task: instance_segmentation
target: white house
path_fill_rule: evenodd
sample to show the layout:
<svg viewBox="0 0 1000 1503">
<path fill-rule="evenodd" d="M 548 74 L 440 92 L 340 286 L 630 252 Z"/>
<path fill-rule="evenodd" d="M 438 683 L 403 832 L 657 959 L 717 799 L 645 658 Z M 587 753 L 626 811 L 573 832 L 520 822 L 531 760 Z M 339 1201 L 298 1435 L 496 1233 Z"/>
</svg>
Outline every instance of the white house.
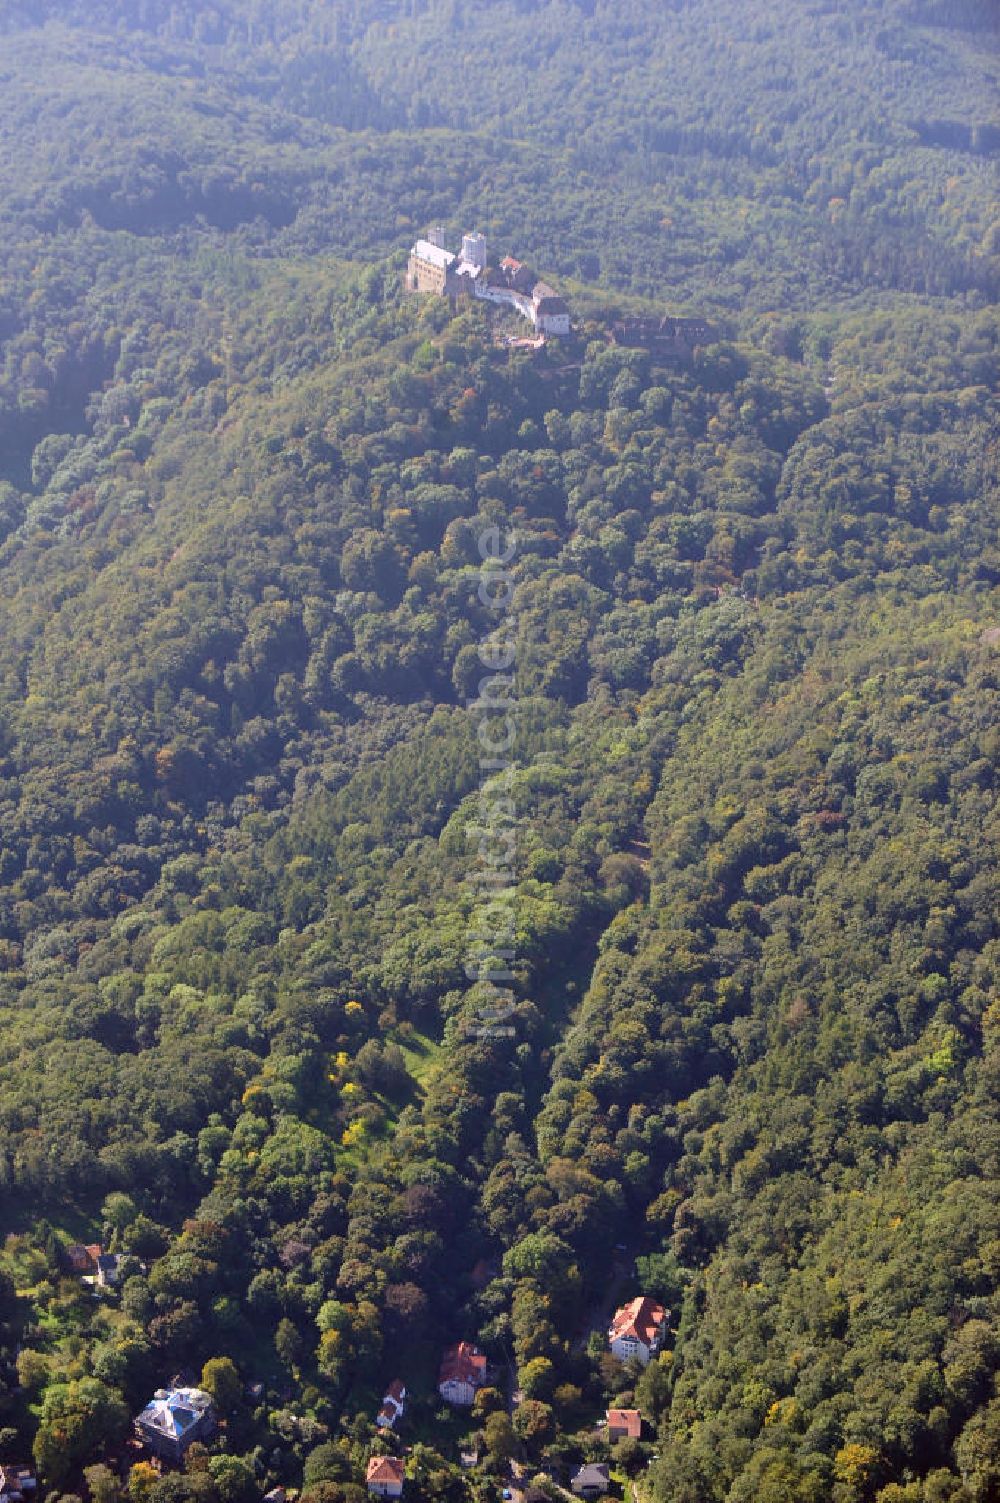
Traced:
<svg viewBox="0 0 1000 1503">
<path fill-rule="evenodd" d="M 533 289 L 531 318 L 537 329 L 544 333 L 559 335 L 568 335 L 570 331 L 569 309 L 563 299 L 549 286 L 543 282 L 537 282 Z"/>
<path fill-rule="evenodd" d="M 468 1406 L 473 1403 L 476 1392 L 485 1382 L 487 1359 L 475 1346 L 464 1341 L 446 1349 L 439 1372 L 439 1393 L 450 1404 Z"/>
<path fill-rule="evenodd" d="M 101 1253 L 96 1260 L 96 1281 L 99 1287 L 114 1288 L 118 1286 L 121 1280 L 121 1266 L 124 1260 L 120 1254 Z"/>
<path fill-rule="evenodd" d="M 405 1407 L 406 1391 L 405 1387 L 399 1379 L 395 1379 L 389 1384 L 376 1417 L 376 1425 L 380 1428 L 392 1429 L 403 1415 Z"/>
<path fill-rule="evenodd" d="M 659 1349 L 666 1331 L 668 1312 L 648 1295 L 633 1300 L 615 1312 L 608 1334 L 612 1353 L 622 1361 L 636 1357 L 644 1367 Z"/>
<path fill-rule="evenodd" d="M 158 1390 L 152 1399 L 136 1418 L 135 1425 L 137 1434 L 153 1453 L 171 1461 L 179 1461 L 193 1440 L 204 1440 L 215 1431 L 215 1411 L 210 1396 L 201 1389 L 178 1387 L 167 1390 Z"/>
</svg>

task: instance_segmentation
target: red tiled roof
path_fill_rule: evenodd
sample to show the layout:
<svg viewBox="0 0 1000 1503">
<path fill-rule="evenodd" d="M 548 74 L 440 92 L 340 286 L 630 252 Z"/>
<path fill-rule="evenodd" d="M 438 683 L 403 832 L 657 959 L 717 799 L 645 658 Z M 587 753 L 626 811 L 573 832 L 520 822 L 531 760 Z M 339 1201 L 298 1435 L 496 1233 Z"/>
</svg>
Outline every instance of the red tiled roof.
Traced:
<svg viewBox="0 0 1000 1503">
<path fill-rule="evenodd" d="M 667 1311 L 649 1296 L 643 1296 L 635 1299 L 615 1312 L 610 1329 L 612 1339 L 632 1338 L 648 1346 L 652 1344 L 665 1320 Z"/>
<path fill-rule="evenodd" d="M 77 1271 L 86 1272 L 95 1268 L 99 1257 L 103 1256 L 103 1247 L 99 1244 L 92 1244 L 86 1245 L 75 1243 L 66 1248 L 66 1258 L 72 1268 Z"/>
<path fill-rule="evenodd" d="M 394 1457 L 384 1456 L 372 1456 L 368 1462 L 366 1478 L 367 1482 L 400 1483 L 404 1480 L 404 1464 L 402 1460 Z"/>
<path fill-rule="evenodd" d="M 641 1412 L 633 1409 L 608 1409 L 607 1420 L 609 1429 L 624 1430 L 629 1438 L 640 1438 L 641 1432 Z"/>
<path fill-rule="evenodd" d="M 466 1342 L 461 1342 L 445 1350 L 439 1373 L 439 1385 L 451 1380 L 470 1383 L 475 1386 L 483 1381 L 488 1360 L 475 1346 Z"/>
</svg>

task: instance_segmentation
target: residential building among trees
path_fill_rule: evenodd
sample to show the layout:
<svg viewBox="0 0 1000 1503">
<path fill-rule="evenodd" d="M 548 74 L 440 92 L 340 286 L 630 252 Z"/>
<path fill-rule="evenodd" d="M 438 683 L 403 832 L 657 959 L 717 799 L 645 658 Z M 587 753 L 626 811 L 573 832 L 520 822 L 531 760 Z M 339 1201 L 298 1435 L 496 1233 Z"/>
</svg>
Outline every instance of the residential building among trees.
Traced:
<svg viewBox="0 0 1000 1503">
<path fill-rule="evenodd" d="M 466 1406 L 473 1403 L 477 1391 L 485 1382 L 487 1363 L 486 1356 L 470 1343 L 460 1342 L 446 1350 L 440 1367 L 438 1385 L 441 1396 L 451 1404 Z"/>
<path fill-rule="evenodd" d="M 376 1417 L 376 1425 L 380 1428 L 392 1430 L 404 1413 L 406 1396 L 406 1388 L 399 1379 L 394 1379 L 387 1388 Z"/>
<path fill-rule="evenodd" d="M 669 1312 L 649 1296 L 641 1296 L 615 1311 L 608 1334 L 612 1353 L 622 1361 L 635 1357 L 645 1367 L 651 1356 L 660 1349 L 665 1332 Z"/>
<path fill-rule="evenodd" d="M 398 1498 L 402 1495 L 404 1479 L 404 1462 L 400 1459 L 388 1456 L 372 1456 L 368 1463 L 366 1477 L 368 1492 L 374 1496 L 384 1498 Z"/>
<path fill-rule="evenodd" d="M 214 1406 L 210 1395 L 198 1388 L 178 1387 L 159 1390 L 135 1419 L 136 1434 L 154 1454 L 168 1461 L 179 1462 L 194 1440 L 205 1440 L 214 1432 L 216 1423 Z"/>
</svg>

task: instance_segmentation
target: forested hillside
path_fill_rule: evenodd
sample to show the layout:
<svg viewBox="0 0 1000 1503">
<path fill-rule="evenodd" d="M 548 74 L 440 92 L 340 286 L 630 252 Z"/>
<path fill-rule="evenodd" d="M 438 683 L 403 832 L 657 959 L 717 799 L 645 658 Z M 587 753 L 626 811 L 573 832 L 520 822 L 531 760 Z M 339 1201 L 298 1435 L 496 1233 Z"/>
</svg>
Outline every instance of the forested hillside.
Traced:
<svg viewBox="0 0 1000 1503">
<path fill-rule="evenodd" d="M 360 1503 L 372 1453 L 406 1457 L 405 1499 L 490 1502 L 533 1479 L 556 1503 L 581 1461 L 609 1462 L 613 1496 L 638 1503 L 994 1503 L 1000 1496 L 998 1101 L 1000 1082 L 1000 624 L 997 16 L 983 0 L 625 0 L 272 0 L 271 5 L 42 0 L 0 15 L 0 344 L 0 1190 L 0 1466 L 32 1461 L 50 1503 L 255 1503 L 279 1484 L 309 1503 Z M 534 350 L 504 346 L 482 306 L 403 290 L 408 246 L 433 222 L 524 258 L 568 298 L 574 332 Z M 134 1415 L 178 1373 L 212 1394 L 222 1426 L 161 1473 L 127 1447 Z M 480 871 L 491 840 L 507 842 L 514 1005 L 497 1029 L 468 951 L 490 920 Z M 669 1308 L 667 1343 L 645 1369 L 606 1350 L 611 1310 L 641 1293 Z M 435 1386 L 445 1345 L 478 1342 L 491 1369 L 471 1411 L 447 1407 Z M 501 665 L 515 731 L 510 768 L 483 765 L 482 700 L 489 663 Z M 615 342 L 625 314 L 705 319 L 693 349 Z M 69 1248 L 96 1243 L 121 1257 L 116 1289 L 83 1283 Z M 375 1430 L 380 1397 L 397 1377 L 409 1396 L 396 1433 Z M 643 1435 L 608 1444 L 607 1406 L 641 1410 Z"/>
</svg>

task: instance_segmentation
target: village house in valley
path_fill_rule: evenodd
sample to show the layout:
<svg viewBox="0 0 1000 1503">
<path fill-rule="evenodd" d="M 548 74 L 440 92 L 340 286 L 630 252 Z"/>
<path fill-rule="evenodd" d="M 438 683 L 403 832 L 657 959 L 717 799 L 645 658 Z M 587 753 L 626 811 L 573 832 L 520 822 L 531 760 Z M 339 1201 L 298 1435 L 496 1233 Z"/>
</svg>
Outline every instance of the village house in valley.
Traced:
<svg viewBox="0 0 1000 1503">
<path fill-rule="evenodd" d="M 105 1288 L 115 1288 L 121 1283 L 122 1265 L 124 1261 L 122 1255 L 111 1253 L 101 1253 L 97 1260 L 96 1281 L 99 1286 Z"/>
<path fill-rule="evenodd" d="M 96 1276 L 98 1263 L 98 1259 L 103 1255 L 103 1247 L 99 1244 L 86 1244 L 74 1243 L 66 1247 L 64 1255 L 67 1266 L 71 1272 L 79 1276 Z"/>
<path fill-rule="evenodd" d="M 485 1382 L 487 1363 L 486 1356 L 470 1343 L 461 1342 L 445 1350 L 439 1373 L 438 1386 L 440 1394 L 448 1403 L 465 1406 L 472 1405 L 477 1391 Z"/>
<path fill-rule="evenodd" d="M 122 1266 L 126 1259 L 122 1254 L 105 1252 L 100 1244 L 85 1244 L 74 1243 L 65 1248 L 64 1259 L 69 1270 L 86 1282 L 98 1287 L 112 1289 L 117 1287 L 121 1281 Z"/>
<path fill-rule="evenodd" d="M 635 1357 L 644 1367 L 660 1348 L 664 1337 L 669 1312 L 649 1296 L 640 1296 L 616 1311 L 611 1323 L 608 1334 L 611 1352 L 623 1362 Z"/>
<path fill-rule="evenodd" d="M 541 335 L 568 335 L 570 331 L 569 308 L 555 289 L 537 278 L 525 264 L 507 255 L 494 267 L 490 266 L 485 238 L 479 232 L 463 235 L 461 251 L 457 255 L 446 249 L 442 229 L 430 229 L 425 238 L 418 239 L 411 249 L 407 272 L 407 285 L 412 291 L 455 297 L 464 293 L 476 299 L 512 308 L 529 321 Z"/>
<path fill-rule="evenodd" d="M 402 1495 L 404 1479 L 404 1464 L 401 1459 L 387 1456 L 372 1456 L 368 1462 L 366 1480 L 369 1493 L 376 1497 L 387 1498 L 398 1498 Z"/>
</svg>

